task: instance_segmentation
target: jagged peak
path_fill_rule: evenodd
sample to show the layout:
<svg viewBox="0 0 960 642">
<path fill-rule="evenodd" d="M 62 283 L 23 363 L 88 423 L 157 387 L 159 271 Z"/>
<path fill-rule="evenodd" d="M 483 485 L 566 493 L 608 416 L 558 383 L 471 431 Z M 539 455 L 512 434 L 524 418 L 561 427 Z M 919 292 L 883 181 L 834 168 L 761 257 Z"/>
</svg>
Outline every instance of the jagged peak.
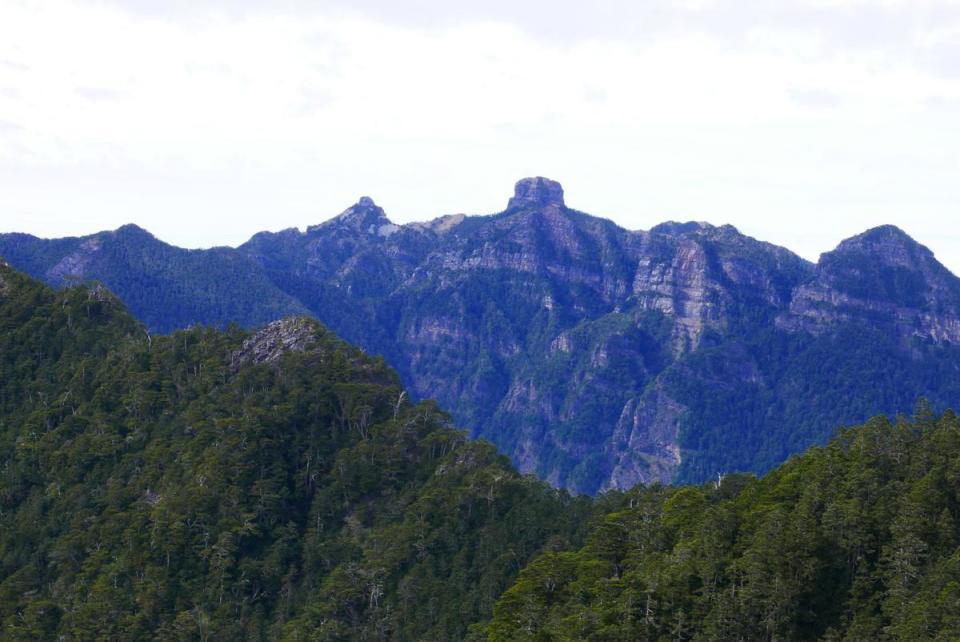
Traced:
<svg viewBox="0 0 960 642">
<path fill-rule="evenodd" d="M 306 228 L 308 234 L 332 226 L 346 227 L 372 235 L 387 237 L 399 230 L 400 226 L 393 224 L 386 215 L 383 209 L 376 204 L 371 197 L 363 196 L 353 205 L 332 219 L 324 223 Z"/>
<path fill-rule="evenodd" d="M 507 210 L 535 207 L 541 207 L 553 205 L 565 207 L 563 189 L 560 183 L 544 177 L 531 177 L 522 179 L 516 183 L 513 197 L 508 202 Z"/>
<path fill-rule="evenodd" d="M 816 266 L 815 278 L 794 291 L 789 316 L 778 317 L 777 324 L 788 329 L 802 329 L 815 333 L 851 319 L 865 320 L 873 325 L 881 314 L 897 325 L 902 335 L 929 339 L 935 342 L 960 344 L 960 281 L 936 259 L 932 252 L 895 225 L 883 225 L 844 240 L 834 250 L 822 254 Z"/>
<path fill-rule="evenodd" d="M 386 215 L 383 209 L 377 205 L 371 197 L 367 196 L 362 196 L 356 203 L 345 210 L 334 219 L 337 220 L 346 220 L 353 219 L 357 217 L 374 217 L 387 219 Z"/>
</svg>

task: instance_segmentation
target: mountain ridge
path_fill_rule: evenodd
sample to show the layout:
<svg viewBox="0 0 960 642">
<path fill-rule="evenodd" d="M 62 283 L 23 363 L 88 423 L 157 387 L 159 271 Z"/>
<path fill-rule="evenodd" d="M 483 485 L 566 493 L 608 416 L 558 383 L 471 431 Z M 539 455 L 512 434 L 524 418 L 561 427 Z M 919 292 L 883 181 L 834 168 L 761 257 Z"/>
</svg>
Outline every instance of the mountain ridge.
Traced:
<svg viewBox="0 0 960 642">
<path fill-rule="evenodd" d="M 311 313 L 345 339 L 386 358 L 418 398 L 437 398 L 459 421 L 507 452 L 521 469 L 580 493 L 633 485 L 639 481 L 701 481 L 721 470 L 765 470 L 808 444 L 823 442 L 835 426 L 862 421 L 875 412 L 908 411 L 920 395 L 943 407 L 957 398 L 956 384 L 933 375 L 960 341 L 959 282 L 927 249 L 893 226 L 877 227 L 844 241 L 813 264 L 788 250 L 744 235 L 731 225 L 667 222 L 639 232 L 567 207 L 561 184 L 538 177 L 519 181 L 503 212 L 482 216 L 454 215 L 396 226 L 368 196 L 332 219 L 305 229 L 258 233 L 240 247 L 185 251 L 140 234 L 43 241 L 0 235 L 0 255 L 50 283 L 59 284 L 74 270 L 79 278 L 99 278 L 155 331 L 196 324 L 258 326 L 291 314 Z M 856 360 L 866 367 L 911 371 L 903 382 L 889 381 L 886 398 L 857 381 Z M 811 401 L 817 421 L 802 417 L 791 395 Z M 839 350 L 837 371 L 826 372 L 821 365 Z M 129 235 L 142 245 L 115 242 Z M 721 416 L 721 399 L 734 418 Z"/>
</svg>

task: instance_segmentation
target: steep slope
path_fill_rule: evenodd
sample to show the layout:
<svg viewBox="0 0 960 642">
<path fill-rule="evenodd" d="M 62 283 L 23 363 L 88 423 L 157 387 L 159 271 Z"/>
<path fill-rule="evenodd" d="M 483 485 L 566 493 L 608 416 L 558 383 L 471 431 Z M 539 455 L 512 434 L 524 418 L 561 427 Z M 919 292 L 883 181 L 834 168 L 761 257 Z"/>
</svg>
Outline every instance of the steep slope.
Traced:
<svg viewBox="0 0 960 642">
<path fill-rule="evenodd" d="M 193 329 L 168 336 L 149 336 L 107 290 L 76 287 L 55 292 L 0 265 L 0 499 L 0 620 L 4 639 L 195 639 L 218 640 L 303 639 L 460 639 L 470 624 L 489 616 L 495 599 L 524 563 L 550 540 L 552 548 L 577 539 L 590 506 L 516 473 L 488 443 L 468 441 L 431 402 L 409 403 L 391 369 L 338 340 L 312 320 L 293 316 L 254 333 Z"/>
<path fill-rule="evenodd" d="M 959 283 L 928 251 L 896 228 L 881 227 L 844 242 L 815 266 L 788 251 L 740 234 L 733 226 L 668 222 L 646 231 L 630 231 L 567 207 L 561 185 L 542 177 L 520 180 L 504 211 L 490 216 L 445 216 L 426 223 L 396 225 L 366 196 L 334 219 L 307 229 L 258 234 L 240 248 L 184 252 L 152 240 L 145 249 L 86 253 L 76 248 L 92 240 L 41 241 L 0 235 L 0 256 L 56 284 L 72 272 L 110 284 L 151 327 L 176 327 L 199 321 L 223 327 L 233 320 L 244 326 L 306 309 L 342 337 L 388 360 L 416 398 L 436 398 L 462 424 L 492 441 L 523 470 L 578 492 L 630 487 L 639 481 L 701 481 L 725 470 L 764 471 L 812 443 L 823 443 L 837 426 L 862 421 L 873 413 L 909 411 L 921 395 L 939 409 L 955 403 L 960 391 L 955 355 L 960 324 Z M 92 236 L 106 246 L 119 232 Z M 209 269 L 219 276 L 200 282 Z M 149 283 L 146 296 L 137 287 Z"/>
<path fill-rule="evenodd" d="M 902 419 L 893 425 L 881 417 L 843 433 L 826 445 L 794 458 L 760 480 L 740 474 L 700 487 L 637 487 L 624 496 L 621 508 L 607 515 L 579 550 L 547 552 L 526 567 L 498 602 L 492 623 L 475 631 L 474 640 L 504 641 L 551 640 L 868 640 L 903 641 L 960 639 L 960 420 L 951 411 L 938 418 L 924 410 L 912 423 Z"/>
</svg>

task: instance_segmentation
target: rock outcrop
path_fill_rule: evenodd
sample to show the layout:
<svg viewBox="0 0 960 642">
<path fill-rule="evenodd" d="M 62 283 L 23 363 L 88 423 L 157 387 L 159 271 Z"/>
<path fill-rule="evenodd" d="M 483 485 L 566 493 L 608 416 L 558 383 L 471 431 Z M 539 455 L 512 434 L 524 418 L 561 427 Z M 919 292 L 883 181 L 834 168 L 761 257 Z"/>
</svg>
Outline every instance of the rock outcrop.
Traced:
<svg viewBox="0 0 960 642">
<path fill-rule="evenodd" d="M 331 220 L 316 226 L 309 227 L 307 231 L 308 234 L 335 227 L 347 228 L 353 231 L 372 236 L 387 238 L 401 228 L 391 222 L 381 207 L 377 206 L 370 197 L 362 196 L 358 202 Z"/>
<path fill-rule="evenodd" d="M 629 488 L 643 482 L 671 480 L 682 462 L 680 447 L 680 428 L 686 408 L 671 397 L 661 384 L 650 388 L 641 397 L 628 401 L 621 412 L 608 446 L 609 456 L 613 463 L 613 467 L 601 490 Z"/>
<path fill-rule="evenodd" d="M 516 183 L 514 196 L 508 201 L 507 210 L 526 208 L 539 208 L 551 206 L 564 207 L 564 193 L 560 183 L 543 177 L 535 177 L 522 179 Z"/>
<path fill-rule="evenodd" d="M 317 322 L 307 317 L 298 316 L 275 321 L 265 326 L 243 342 L 242 347 L 232 355 L 231 362 L 238 367 L 245 363 L 272 363 L 277 361 L 287 352 L 305 352 L 314 344 L 318 328 Z"/>
</svg>

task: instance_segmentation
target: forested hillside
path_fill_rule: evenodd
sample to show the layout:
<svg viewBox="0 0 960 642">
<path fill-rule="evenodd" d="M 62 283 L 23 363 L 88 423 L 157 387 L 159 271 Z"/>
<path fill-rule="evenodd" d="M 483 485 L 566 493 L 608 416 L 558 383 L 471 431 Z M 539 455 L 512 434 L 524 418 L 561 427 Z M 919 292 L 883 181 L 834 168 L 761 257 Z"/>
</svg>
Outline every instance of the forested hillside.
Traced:
<svg viewBox="0 0 960 642">
<path fill-rule="evenodd" d="M 534 553 L 580 542 L 592 505 L 518 474 L 488 443 L 468 441 L 431 402 L 410 403 L 393 371 L 335 338 L 312 320 L 294 317 L 258 331 L 197 329 L 151 337 L 106 289 L 77 287 L 54 292 L 0 263 L 0 636 L 5 640 L 343 640 L 348 639 L 451 640 L 463 637 L 469 624 L 488 618 L 497 597 Z"/>
<path fill-rule="evenodd" d="M 951 411 L 938 418 L 923 409 L 913 421 L 874 419 L 863 426 L 843 431 L 827 445 L 794 458 L 761 479 L 735 474 L 700 487 L 638 487 L 624 496 L 622 509 L 608 514 L 580 550 L 544 553 L 529 565 L 498 602 L 494 620 L 476 636 L 493 642 L 531 640 L 847 640 L 947 641 L 960 639 L 960 421 Z"/>
</svg>

